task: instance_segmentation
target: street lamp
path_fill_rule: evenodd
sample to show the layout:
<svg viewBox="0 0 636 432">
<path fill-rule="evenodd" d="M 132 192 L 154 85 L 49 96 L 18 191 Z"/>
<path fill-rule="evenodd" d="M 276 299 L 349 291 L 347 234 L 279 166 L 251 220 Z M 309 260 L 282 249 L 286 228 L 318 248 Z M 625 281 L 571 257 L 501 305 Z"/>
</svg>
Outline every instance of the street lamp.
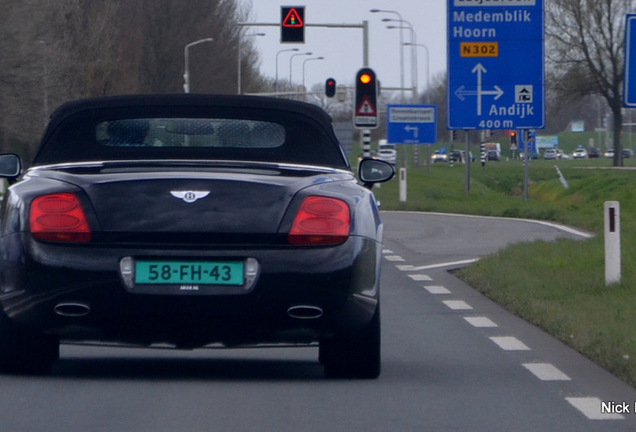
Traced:
<svg viewBox="0 0 636 432">
<path fill-rule="evenodd" d="M 241 95 L 241 79 L 242 81 L 241 72 L 241 62 L 242 58 L 241 51 L 241 47 L 242 37 L 238 37 L 238 47 L 237 51 L 238 51 L 237 57 L 238 57 L 237 80 L 237 94 Z M 253 33 L 251 34 L 244 35 L 247 37 L 251 37 L 264 36 L 267 34 L 263 33 Z"/>
<path fill-rule="evenodd" d="M 189 50 L 192 46 L 207 42 L 211 42 L 214 40 L 211 38 L 206 38 L 204 39 L 198 40 L 190 43 L 186 45 L 184 49 L 185 67 L 185 71 L 183 76 L 184 78 L 184 85 L 183 85 L 185 94 L 190 92 L 190 85 L 189 62 Z"/>
<path fill-rule="evenodd" d="M 310 52 L 304 52 L 306 53 L 294 54 L 291 57 L 290 55 L 289 68 L 289 79 L 290 85 L 292 82 L 292 64 L 294 57 L 307 55 L 311 55 L 314 53 Z"/>
<path fill-rule="evenodd" d="M 408 42 L 403 45 L 408 46 L 419 47 L 424 48 L 426 55 L 426 63 L 427 67 L 426 72 L 426 82 L 427 98 L 429 97 L 428 92 L 428 91 L 430 87 L 430 54 L 428 46 L 424 44 L 412 43 L 408 43 Z"/>
<path fill-rule="evenodd" d="M 48 98 L 48 48 L 47 44 L 45 40 L 38 40 L 38 43 L 42 45 L 44 52 L 42 56 L 43 62 L 43 105 L 44 123 L 45 128 L 48 121 L 49 110 L 48 103 L 49 96 Z"/>
<path fill-rule="evenodd" d="M 401 28 L 400 31 L 400 69 L 401 73 L 400 78 L 401 86 L 400 84 L 401 92 L 401 102 L 403 103 L 405 102 L 404 91 L 404 62 L 403 43 L 404 45 L 403 37 L 403 33 Z M 401 14 L 398 12 L 393 10 L 371 9 L 370 10 L 371 13 L 388 13 L 396 15 L 400 21 L 403 21 Z"/>
<path fill-rule="evenodd" d="M 417 44 L 417 38 L 416 33 L 411 23 L 406 20 L 401 20 L 401 21 L 390 19 L 383 19 L 382 22 L 400 22 L 401 26 L 387 26 L 388 29 L 406 29 L 411 32 L 411 40 L 410 44 L 411 48 L 411 71 L 412 77 L 411 81 L 412 89 L 412 97 L 415 101 L 417 92 L 418 83 L 417 85 L 418 71 L 417 56 L 415 46 L 413 46 Z M 403 45 L 407 46 L 407 43 L 403 43 Z"/>
<path fill-rule="evenodd" d="M 302 68 L 302 86 L 305 87 L 305 64 L 310 61 L 324 60 L 324 57 L 320 56 L 321 57 L 317 57 L 309 58 L 303 61 Z"/>
<path fill-rule="evenodd" d="M 278 90 L 278 75 L 279 77 L 278 70 L 278 60 L 279 54 L 283 53 L 284 52 L 296 52 L 300 50 L 297 48 L 292 48 L 290 49 L 284 49 L 277 52 L 276 57 L 276 65 L 275 84 L 275 92 L 279 91 Z"/>
</svg>

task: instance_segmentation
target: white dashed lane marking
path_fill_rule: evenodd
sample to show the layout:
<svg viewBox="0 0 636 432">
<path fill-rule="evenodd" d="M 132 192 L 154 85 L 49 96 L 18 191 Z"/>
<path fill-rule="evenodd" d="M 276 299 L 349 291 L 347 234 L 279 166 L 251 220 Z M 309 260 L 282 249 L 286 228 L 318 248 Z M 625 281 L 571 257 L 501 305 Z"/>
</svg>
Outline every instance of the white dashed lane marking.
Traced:
<svg viewBox="0 0 636 432">
<path fill-rule="evenodd" d="M 490 337 L 490 339 L 502 349 L 506 351 L 525 351 L 531 349 L 518 339 L 514 337 L 506 336 L 508 337 Z"/>
<path fill-rule="evenodd" d="M 432 285 L 430 286 L 424 286 L 425 289 L 431 294 L 440 295 L 444 295 L 451 294 L 451 292 L 446 288 L 442 286 L 436 286 Z"/>
<path fill-rule="evenodd" d="M 569 381 L 572 379 L 557 368 L 551 364 L 547 363 L 526 363 L 522 365 L 538 378 L 543 381 Z"/>
<path fill-rule="evenodd" d="M 385 255 L 385 259 L 392 262 L 403 262 L 405 261 L 401 256 L 397 255 Z"/>
<path fill-rule="evenodd" d="M 462 300 L 448 300 L 442 302 L 448 307 L 453 310 L 472 310 L 473 308 L 469 304 Z"/>
<path fill-rule="evenodd" d="M 465 320 L 473 326 L 475 327 L 482 328 L 494 328 L 498 327 L 498 325 L 487 317 L 464 317 Z"/>
<path fill-rule="evenodd" d="M 624 420 L 624 415 L 613 413 L 602 413 L 603 403 L 599 398 L 593 397 L 566 397 L 566 400 L 590 420 Z"/>
<path fill-rule="evenodd" d="M 412 280 L 417 281 L 432 281 L 433 279 L 429 276 L 425 274 L 411 274 L 413 275 L 408 275 Z"/>
</svg>

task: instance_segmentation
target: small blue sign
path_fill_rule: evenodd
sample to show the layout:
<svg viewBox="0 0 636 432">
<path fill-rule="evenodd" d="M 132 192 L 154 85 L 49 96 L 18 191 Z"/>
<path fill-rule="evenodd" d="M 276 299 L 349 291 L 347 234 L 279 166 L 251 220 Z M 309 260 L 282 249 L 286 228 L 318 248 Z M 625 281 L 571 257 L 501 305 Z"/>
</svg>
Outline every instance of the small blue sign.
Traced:
<svg viewBox="0 0 636 432">
<path fill-rule="evenodd" d="M 520 134 L 519 139 L 519 151 L 523 154 L 525 151 L 526 144 L 525 141 L 527 137 L 528 151 L 529 154 L 537 153 L 537 143 L 536 130 L 531 129 L 528 132 L 526 137 L 523 136 L 526 134 Z"/>
<path fill-rule="evenodd" d="M 632 108 L 636 107 L 636 24 L 636 14 L 627 14 L 626 18 L 625 35 L 625 45 L 624 96 L 624 106 Z"/>
<path fill-rule="evenodd" d="M 388 105 L 387 110 L 387 139 L 390 144 L 435 144 L 437 141 L 437 106 L 433 105 Z"/>
<path fill-rule="evenodd" d="M 524 129 L 545 127 L 545 116 L 544 29 L 544 0 L 448 0 L 448 129 Z"/>
</svg>

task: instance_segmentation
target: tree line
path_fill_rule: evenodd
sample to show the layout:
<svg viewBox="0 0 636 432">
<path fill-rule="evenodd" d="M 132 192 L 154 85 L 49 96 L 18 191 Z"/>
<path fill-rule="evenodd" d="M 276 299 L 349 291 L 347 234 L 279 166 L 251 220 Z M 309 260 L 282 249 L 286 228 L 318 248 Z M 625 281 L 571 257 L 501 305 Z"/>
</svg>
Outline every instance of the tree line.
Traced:
<svg viewBox="0 0 636 432">
<path fill-rule="evenodd" d="M 92 0 L 8 0 L 4 5 L 0 20 L 0 107 L 0 152 L 15 152 L 30 158 L 52 111 L 63 102 L 79 98 L 132 93 L 183 93 L 185 46 L 194 41 L 212 37 L 213 42 L 194 45 L 189 50 L 190 92 L 235 93 L 237 88 L 238 57 L 240 40 L 242 89 L 247 92 L 262 88 L 266 83 L 258 72 L 258 56 L 239 23 L 249 21 L 250 11 L 236 0 L 137 0 L 133 1 L 121 0 L 96 1 Z"/>
</svg>

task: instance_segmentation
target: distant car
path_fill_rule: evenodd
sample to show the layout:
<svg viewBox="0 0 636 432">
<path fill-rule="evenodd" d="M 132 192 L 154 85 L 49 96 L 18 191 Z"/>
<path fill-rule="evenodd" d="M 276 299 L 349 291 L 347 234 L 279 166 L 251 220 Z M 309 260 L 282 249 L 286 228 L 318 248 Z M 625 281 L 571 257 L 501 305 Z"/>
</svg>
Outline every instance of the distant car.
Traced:
<svg viewBox="0 0 636 432">
<path fill-rule="evenodd" d="M 495 150 L 489 150 L 486 154 L 486 159 L 489 161 L 498 161 L 500 160 L 500 156 L 498 152 Z"/>
<path fill-rule="evenodd" d="M 558 158 L 558 154 L 556 149 L 546 149 L 544 153 L 544 159 L 547 160 L 553 160 Z"/>
<path fill-rule="evenodd" d="M 614 149 L 609 149 L 603 153 L 603 156 L 606 158 L 613 158 L 615 153 Z"/>
<path fill-rule="evenodd" d="M 576 149 L 575 149 L 573 153 L 573 159 L 579 159 L 583 158 L 584 159 L 588 157 L 588 154 L 584 147 L 580 147 Z"/>
<path fill-rule="evenodd" d="M 630 149 L 623 149 L 622 152 L 622 158 L 632 158 L 634 155 L 633 151 Z"/>
<path fill-rule="evenodd" d="M 570 158 L 568 154 L 564 153 L 562 150 L 558 149 L 557 150 L 557 158 L 559 159 L 566 160 Z"/>
<path fill-rule="evenodd" d="M 440 162 L 447 162 L 448 160 L 448 154 L 439 150 L 436 150 L 431 156 L 431 160 L 433 163 Z"/>
<path fill-rule="evenodd" d="M 588 152 L 588 157 L 591 158 L 599 158 L 601 155 L 601 153 L 599 149 L 595 147 L 590 147 L 589 151 Z"/>
<path fill-rule="evenodd" d="M 465 163 L 466 161 L 466 151 L 462 150 L 453 150 L 451 154 L 451 158 L 453 162 L 461 163 Z M 471 155 L 472 157 L 472 152 Z"/>
<path fill-rule="evenodd" d="M 378 158 L 387 162 L 395 166 L 397 159 L 397 151 L 395 145 L 391 144 L 386 144 L 385 140 L 379 143 L 379 149 L 377 155 Z"/>
<path fill-rule="evenodd" d="M 528 159 L 535 160 L 539 159 L 539 155 L 538 152 L 529 152 L 527 156 L 528 156 Z M 525 155 L 522 151 L 520 154 L 520 159 L 524 159 L 525 157 Z"/>
<path fill-rule="evenodd" d="M 0 242 L 0 372 L 47 373 L 59 356 L 60 341 L 149 346 L 157 345 L 189 349 L 215 344 L 234 346 L 265 344 L 316 344 L 327 377 L 374 378 L 380 374 L 380 273 L 383 231 L 378 206 L 368 186 L 391 179 L 394 167 L 382 160 L 362 159 L 356 178 L 334 133 L 329 116 L 319 107 L 301 102 L 252 96 L 174 94 L 118 96 L 70 102 L 54 112 L 31 166 L 23 173 L 20 158 L 12 154 L 0 155 L 0 176 L 11 181 L 2 206 Z"/>
</svg>

